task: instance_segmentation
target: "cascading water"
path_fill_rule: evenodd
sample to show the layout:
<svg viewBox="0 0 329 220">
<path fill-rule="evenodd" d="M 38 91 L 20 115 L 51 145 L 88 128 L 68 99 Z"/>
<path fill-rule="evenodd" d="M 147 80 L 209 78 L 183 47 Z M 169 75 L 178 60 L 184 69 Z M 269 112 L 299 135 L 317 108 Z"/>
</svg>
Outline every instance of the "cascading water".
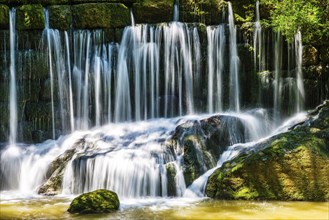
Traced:
<svg viewBox="0 0 329 220">
<path fill-rule="evenodd" d="M 16 42 L 16 10 L 15 8 L 12 8 L 9 13 L 10 27 L 10 87 L 9 100 L 10 100 L 9 109 L 10 115 L 9 120 L 10 128 L 9 145 L 15 145 L 16 141 L 17 131 L 17 104 L 16 83 L 16 66 L 15 62 Z"/>
<path fill-rule="evenodd" d="M 223 91 L 222 91 L 224 64 L 224 56 L 226 39 L 225 34 L 225 25 L 220 25 L 217 27 L 207 27 L 208 51 L 208 113 L 221 112 L 223 109 Z"/>
<path fill-rule="evenodd" d="M 281 118 L 280 114 L 282 94 L 282 77 L 281 79 L 282 72 L 281 74 L 282 66 L 282 37 L 280 33 L 278 32 L 275 37 L 274 48 L 275 48 L 274 55 L 274 70 L 275 74 L 274 83 L 274 112 L 275 122 L 279 122 Z"/>
<path fill-rule="evenodd" d="M 302 42 L 302 36 L 300 31 L 298 31 L 298 32 L 295 36 L 295 44 L 296 64 L 297 68 L 296 72 L 297 84 L 297 89 L 295 90 L 297 94 L 296 95 L 296 112 L 300 112 L 300 111 L 304 110 L 304 104 L 305 94 L 303 81 L 302 64 L 303 49 Z"/>
<path fill-rule="evenodd" d="M 236 27 L 234 23 L 234 16 L 232 6 L 230 2 L 228 2 L 228 18 L 229 22 L 230 40 L 230 94 L 229 92 L 230 98 L 230 109 L 234 111 L 239 112 L 240 110 L 240 101 L 239 70 L 240 61 L 239 59 L 237 49 L 237 40 L 236 31 L 237 33 Z"/>
<path fill-rule="evenodd" d="M 178 0 L 174 8 L 174 22 L 159 25 L 135 24 L 132 14 L 132 25 L 124 29 L 120 44 L 106 42 L 103 30 L 73 30 L 70 34 L 65 31 L 63 36 L 58 30 L 49 28 L 47 11 L 45 11 L 46 25 L 44 33 L 47 39 L 47 47 L 52 99 L 52 132 L 54 137 L 57 129 L 72 133 L 55 141 L 49 141 L 37 145 L 6 148 L 1 151 L 1 190 L 17 190 L 24 192 L 35 193 L 46 180 L 48 168 L 68 150 L 74 150 L 74 155 L 65 166 L 63 173 L 62 193 L 66 194 L 87 192 L 95 189 L 104 188 L 114 190 L 122 197 L 127 198 L 181 196 L 203 196 L 203 191 L 207 178 L 215 168 L 235 156 L 245 148 L 252 149 L 253 143 L 271 133 L 273 124 L 265 109 L 259 109 L 245 113 L 240 113 L 240 89 L 237 29 L 234 23 L 232 6 L 229 2 L 228 31 L 225 31 L 227 24 L 207 27 L 207 52 L 202 50 L 201 45 L 205 38 L 197 25 L 178 22 Z M 185 146 L 181 139 L 174 145 L 170 145 L 175 133 L 182 129 L 179 125 L 188 123 L 184 126 L 198 125 L 191 130 L 197 131 L 206 116 L 182 116 L 182 115 L 206 111 L 210 113 L 226 111 L 225 106 L 229 106 L 231 113 L 221 113 L 222 136 L 227 136 L 228 142 L 224 147 L 224 153 L 207 158 L 202 143 L 209 136 L 201 132 L 191 141 L 195 144 L 196 160 L 203 172 L 210 170 L 190 185 L 184 175 Z M 274 46 L 275 58 L 274 102 L 275 113 L 280 113 L 281 101 L 282 42 L 279 34 Z M 265 55 L 262 43 L 262 30 L 259 20 L 259 3 L 257 2 L 257 12 L 254 37 L 255 52 L 254 57 L 259 72 L 265 70 L 263 64 Z M 301 67 L 301 35 L 296 35 L 295 48 L 297 71 L 296 102 L 301 103 L 304 97 Z M 11 63 L 10 70 L 15 69 L 15 27 L 11 25 Z M 225 66 L 229 67 L 229 103 L 224 103 Z M 16 122 L 11 121 L 11 132 L 16 133 Z M 303 110 L 302 105 L 296 104 L 296 111 Z M 229 64 L 225 65 L 225 56 L 229 56 Z M 207 61 L 202 61 L 203 53 L 207 55 Z M 202 75 L 203 63 L 207 73 Z M 172 119 L 167 118 L 180 115 L 181 117 Z M 242 146 L 242 142 L 252 142 Z M 208 160 L 214 162 L 210 167 Z M 10 20 L 14 21 L 14 12 Z M 165 116 L 167 119 L 157 119 Z M 94 125 L 98 127 L 89 130 Z M 229 47 L 229 52 L 224 51 Z M 201 139 L 201 145 L 197 140 Z"/>
</svg>

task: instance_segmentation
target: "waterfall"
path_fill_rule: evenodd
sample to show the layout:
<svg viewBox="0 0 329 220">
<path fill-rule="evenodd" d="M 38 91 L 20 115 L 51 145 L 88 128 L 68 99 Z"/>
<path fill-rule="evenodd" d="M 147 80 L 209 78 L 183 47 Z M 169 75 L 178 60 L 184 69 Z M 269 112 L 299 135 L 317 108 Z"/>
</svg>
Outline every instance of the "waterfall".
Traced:
<svg viewBox="0 0 329 220">
<path fill-rule="evenodd" d="M 175 22 L 179 21 L 179 0 L 174 0 L 173 15 L 173 21 Z"/>
<path fill-rule="evenodd" d="M 235 111 L 238 112 L 240 111 L 240 100 L 239 71 L 239 67 L 240 63 L 237 50 L 236 33 L 237 32 L 236 27 L 234 23 L 234 16 L 232 6 L 230 2 L 228 2 L 228 13 L 229 11 L 228 17 L 229 21 L 230 41 L 230 90 L 229 94 L 230 100 L 230 109 Z"/>
<path fill-rule="evenodd" d="M 55 116 L 54 97 L 54 83 L 53 64 L 52 54 L 51 39 L 49 25 L 49 21 L 48 10 L 45 9 L 45 22 L 46 20 L 45 29 L 47 39 L 48 51 L 48 57 L 49 73 L 50 77 L 51 93 L 51 103 L 52 121 L 52 138 L 55 139 Z"/>
<path fill-rule="evenodd" d="M 275 121 L 276 123 L 280 122 L 281 116 L 280 114 L 281 110 L 282 89 L 282 80 L 281 76 L 282 66 L 282 37 L 280 33 L 281 32 L 279 32 L 275 34 L 274 48 L 274 71 L 275 75 L 274 82 L 274 113 Z"/>
<path fill-rule="evenodd" d="M 207 27 L 208 51 L 207 60 L 208 58 L 208 112 L 210 113 L 219 112 L 223 110 L 223 98 L 222 91 L 223 81 L 224 61 L 225 44 L 226 40 L 225 35 L 225 25 L 220 25 L 214 28 L 212 27 Z"/>
<path fill-rule="evenodd" d="M 256 4 L 256 19 L 254 25 L 253 41 L 254 55 L 254 67 L 257 72 L 261 72 L 265 70 L 264 63 L 265 65 L 265 57 L 263 41 L 262 36 L 262 29 L 260 21 L 259 5 L 259 1 L 257 1 Z"/>
<path fill-rule="evenodd" d="M 302 47 L 302 36 L 300 31 L 299 30 L 295 36 L 295 44 L 296 64 L 296 70 L 297 68 L 296 74 L 297 82 L 296 97 L 296 112 L 300 112 L 300 111 L 304 110 L 305 93 L 304 88 L 303 80 L 302 65 L 303 45 Z"/>
<path fill-rule="evenodd" d="M 16 43 L 16 9 L 12 8 L 9 13 L 10 29 L 10 89 L 9 98 L 10 102 L 9 107 L 9 114 L 10 114 L 9 118 L 10 132 L 9 141 L 9 145 L 15 145 L 17 136 L 17 103 L 16 82 L 16 64 L 15 66 L 16 59 L 15 61 Z"/>
</svg>

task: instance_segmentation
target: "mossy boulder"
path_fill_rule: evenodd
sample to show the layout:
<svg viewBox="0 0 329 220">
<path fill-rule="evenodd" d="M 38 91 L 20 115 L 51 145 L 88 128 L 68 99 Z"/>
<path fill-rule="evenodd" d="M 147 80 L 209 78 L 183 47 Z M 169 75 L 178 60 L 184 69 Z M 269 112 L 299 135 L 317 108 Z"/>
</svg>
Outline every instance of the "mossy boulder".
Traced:
<svg viewBox="0 0 329 220">
<path fill-rule="evenodd" d="M 113 28 L 122 27 L 130 25 L 130 15 L 129 10 L 126 6 L 122 4 L 110 3 L 86 3 L 84 4 L 72 5 L 73 25 L 74 29 L 88 29 L 109 28 Z"/>
<path fill-rule="evenodd" d="M 254 146 L 254 152 L 244 153 L 240 155 L 231 161 L 225 163 L 210 176 L 206 188 L 206 195 L 213 198 L 220 199 L 268 200 L 291 200 L 324 201 L 329 200 L 329 101 L 310 114 L 310 119 L 301 124 L 295 126 L 288 132 L 280 134 Z"/>
<path fill-rule="evenodd" d="M 19 30 L 43 30 L 45 27 L 44 11 L 42 5 L 40 4 L 29 4 L 27 5 L 23 5 L 18 7 L 16 13 L 16 28 Z"/>
<path fill-rule="evenodd" d="M 100 213 L 106 213 L 113 212 L 119 209 L 120 204 L 119 199 L 116 193 L 108 190 L 102 189 L 100 189 L 95 191 L 83 194 L 77 197 L 72 201 L 68 210 L 68 212 L 73 213 L 85 214 Z"/>
<path fill-rule="evenodd" d="M 136 23 L 154 23 L 169 22 L 173 20 L 173 7 L 174 1 L 172 0 L 159 0 L 155 1 L 151 0 L 140 0 L 140 1 L 134 4 L 133 5 L 134 12 L 135 18 Z"/>
<path fill-rule="evenodd" d="M 69 5 L 54 5 L 48 7 L 49 15 L 49 24 L 50 28 L 52 28 L 62 30 L 69 30 L 70 28 L 72 17 L 71 11 Z"/>
<path fill-rule="evenodd" d="M 6 5 L 4 5 L 0 4 L 0 29 L 8 29 L 9 27 L 9 7 Z"/>
</svg>

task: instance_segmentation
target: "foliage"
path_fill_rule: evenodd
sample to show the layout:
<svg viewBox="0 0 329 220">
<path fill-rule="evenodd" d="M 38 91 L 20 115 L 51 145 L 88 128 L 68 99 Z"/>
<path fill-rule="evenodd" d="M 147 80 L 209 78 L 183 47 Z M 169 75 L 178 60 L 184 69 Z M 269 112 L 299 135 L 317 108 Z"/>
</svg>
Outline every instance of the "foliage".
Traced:
<svg viewBox="0 0 329 220">
<path fill-rule="evenodd" d="M 264 0 L 265 6 L 271 9 L 270 12 L 270 22 L 272 26 L 275 30 L 280 32 L 290 41 L 293 39 L 298 30 L 301 30 L 303 37 L 304 44 L 305 43 L 321 40 L 318 38 L 329 37 L 328 8 L 328 0 Z"/>
</svg>

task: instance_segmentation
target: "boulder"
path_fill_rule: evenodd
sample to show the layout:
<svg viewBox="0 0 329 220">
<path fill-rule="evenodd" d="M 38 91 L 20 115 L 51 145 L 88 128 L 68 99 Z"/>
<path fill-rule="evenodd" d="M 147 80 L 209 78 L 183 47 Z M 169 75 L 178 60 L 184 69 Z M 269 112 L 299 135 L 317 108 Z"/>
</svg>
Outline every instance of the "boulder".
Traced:
<svg viewBox="0 0 329 220">
<path fill-rule="evenodd" d="M 327 201 L 329 198 L 329 114 L 329 100 L 309 114 L 309 119 L 304 122 L 297 125 L 293 126 L 289 132 L 282 133 L 254 146 L 253 151 L 243 153 L 234 159 L 225 163 L 210 176 L 206 188 L 206 195 L 212 198 L 219 199 L 269 200 L 286 200 Z"/>
<path fill-rule="evenodd" d="M 119 209 L 120 204 L 119 199 L 116 193 L 108 190 L 102 189 L 98 189 L 100 190 L 92 191 L 94 192 L 85 193 L 77 197 L 72 201 L 68 210 L 68 212 L 73 213 L 85 214 L 100 213 L 108 213 L 113 212 Z"/>
<path fill-rule="evenodd" d="M 245 142 L 244 133 L 244 127 L 240 119 L 230 116 L 219 115 L 201 120 L 188 121 L 178 126 L 170 139 L 165 144 L 179 155 L 183 154 L 183 173 L 186 185 L 189 186 L 193 181 L 204 173 L 209 169 L 214 167 L 222 152 L 233 143 L 241 142 Z M 236 140 L 232 139 L 233 135 L 231 133 L 232 129 L 235 134 Z M 232 125 L 231 129 L 228 128 Z"/>
</svg>

